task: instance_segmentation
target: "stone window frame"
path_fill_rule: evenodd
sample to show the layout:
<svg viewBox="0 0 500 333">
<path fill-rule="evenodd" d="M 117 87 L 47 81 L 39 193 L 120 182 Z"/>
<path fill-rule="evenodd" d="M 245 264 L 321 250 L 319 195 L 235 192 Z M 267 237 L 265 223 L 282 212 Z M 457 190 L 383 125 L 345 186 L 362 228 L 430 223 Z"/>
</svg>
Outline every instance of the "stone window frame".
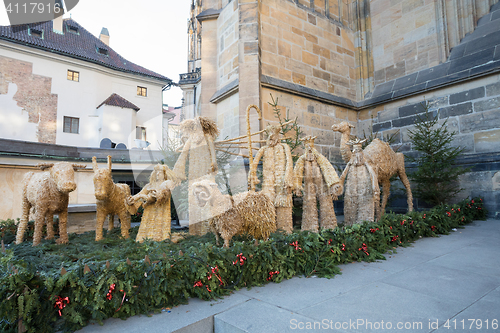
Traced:
<svg viewBox="0 0 500 333">
<path fill-rule="evenodd" d="M 65 116 L 63 118 L 63 131 L 64 133 L 79 134 L 79 118 L 75 117 Z M 69 129 L 67 126 L 67 120 L 69 121 L 68 126 L 69 124 Z"/>
<path fill-rule="evenodd" d="M 80 72 L 68 69 L 67 74 L 67 79 L 71 81 L 79 82 Z"/>
<path fill-rule="evenodd" d="M 137 86 L 137 96 L 147 97 L 147 87 Z"/>
<path fill-rule="evenodd" d="M 147 134 L 146 127 L 142 126 L 136 126 L 136 139 L 140 140 L 147 141 Z"/>
</svg>

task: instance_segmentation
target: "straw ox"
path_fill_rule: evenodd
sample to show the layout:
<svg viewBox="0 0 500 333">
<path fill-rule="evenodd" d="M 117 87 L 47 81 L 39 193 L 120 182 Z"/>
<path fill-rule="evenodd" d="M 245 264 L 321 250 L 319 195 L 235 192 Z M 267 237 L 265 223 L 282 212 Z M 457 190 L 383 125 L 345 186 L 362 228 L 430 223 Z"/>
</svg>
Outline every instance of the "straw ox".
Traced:
<svg viewBox="0 0 500 333">
<path fill-rule="evenodd" d="M 37 245 L 41 242 L 43 224 L 47 222 L 47 235 L 46 239 L 50 239 L 54 238 L 53 221 L 53 214 L 59 214 L 59 233 L 60 237 L 56 242 L 60 244 L 68 242 L 67 225 L 69 193 L 76 189 L 76 184 L 74 180 L 74 171 L 78 169 L 84 169 L 86 165 L 78 165 L 65 162 L 55 163 L 44 163 L 36 165 L 44 172 L 38 173 L 30 172 L 26 174 L 23 180 L 22 215 L 17 231 L 16 238 L 16 244 L 22 243 L 29 217 L 30 210 L 33 206 L 35 214 L 35 226 L 33 240 L 33 246 Z"/>
<path fill-rule="evenodd" d="M 121 235 L 125 238 L 129 238 L 129 230 L 131 222 L 130 214 L 127 211 L 124 203 L 126 198 L 131 194 L 130 187 L 126 184 L 115 184 L 112 179 L 111 170 L 112 163 L 111 156 L 107 156 L 107 168 L 99 169 L 97 163 L 95 155 L 92 159 L 94 174 L 94 188 L 96 200 L 97 217 L 96 220 L 96 241 L 102 240 L 103 236 L 103 225 L 106 218 L 109 214 L 108 231 L 114 228 L 114 215 L 118 214 L 121 224 Z"/>
</svg>

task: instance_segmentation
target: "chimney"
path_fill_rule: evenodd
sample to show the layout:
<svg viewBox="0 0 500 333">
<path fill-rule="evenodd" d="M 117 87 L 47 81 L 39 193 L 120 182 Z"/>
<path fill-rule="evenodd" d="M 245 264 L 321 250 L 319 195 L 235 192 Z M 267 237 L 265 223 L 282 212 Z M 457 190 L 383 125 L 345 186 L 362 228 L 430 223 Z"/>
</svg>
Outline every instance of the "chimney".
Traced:
<svg viewBox="0 0 500 333">
<path fill-rule="evenodd" d="M 63 29 L 63 18 L 64 8 L 62 3 L 61 0 L 55 0 L 55 5 L 59 7 L 61 12 L 58 14 L 54 14 L 56 15 L 60 15 L 53 19 L 53 31 L 56 33 L 60 34 L 64 34 Z"/>
<path fill-rule="evenodd" d="M 103 27 L 100 34 L 99 39 L 105 44 L 109 46 L 109 42 L 110 38 L 109 33 L 107 28 Z"/>
</svg>

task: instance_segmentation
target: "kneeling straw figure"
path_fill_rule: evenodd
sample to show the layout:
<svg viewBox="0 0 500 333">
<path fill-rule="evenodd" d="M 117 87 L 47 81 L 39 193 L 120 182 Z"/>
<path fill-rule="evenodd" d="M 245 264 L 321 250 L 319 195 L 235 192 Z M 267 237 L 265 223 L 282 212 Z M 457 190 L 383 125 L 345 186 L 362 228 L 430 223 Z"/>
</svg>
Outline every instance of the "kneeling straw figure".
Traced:
<svg viewBox="0 0 500 333">
<path fill-rule="evenodd" d="M 136 240 L 138 242 L 142 242 L 147 238 L 156 241 L 162 241 L 170 238 L 171 230 L 171 211 L 170 207 L 171 191 L 177 184 L 177 178 L 172 170 L 165 165 L 158 164 L 154 168 L 153 172 L 151 173 L 149 183 L 137 194 L 133 196 L 129 196 L 125 201 L 127 209 L 131 215 L 135 214 L 140 206 L 143 206 L 144 210 Z"/>
<path fill-rule="evenodd" d="M 295 177 L 295 192 L 297 196 L 302 196 L 302 183 L 304 179 L 304 197 L 303 206 L 302 225 L 301 229 L 314 232 L 318 232 L 319 226 L 322 229 L 334 229 L 337 225 L 337 221 L 334 210 L 333 202 L 344 191 L 337 173 L 328 159 L 317 151 L 314 146 L 314 141 L 317 137 L 307 136 L 300 140 L 305 143 L 305 152 L 297 161 L 294 169 Z M 318 226 L 318 218 L 317 199 L 319 199 L 320 210 Z"/>
<path fill-rule="evenodd" d="M 378 214 L 379 203 L 380 199 L 380 192 L 376 173 L 371 165 L 367 161 L 364 156 L 362 145 L 367 139 L 361 140 L 357 138 L 346 143 L 353 147 L 351 158 L 343 172 L 340 181 L 343 186 L 345 181 L 344 208 L 344 225 L 351 225 L 365 221 L 374 221 L 374 217 Z"/>
</svg>

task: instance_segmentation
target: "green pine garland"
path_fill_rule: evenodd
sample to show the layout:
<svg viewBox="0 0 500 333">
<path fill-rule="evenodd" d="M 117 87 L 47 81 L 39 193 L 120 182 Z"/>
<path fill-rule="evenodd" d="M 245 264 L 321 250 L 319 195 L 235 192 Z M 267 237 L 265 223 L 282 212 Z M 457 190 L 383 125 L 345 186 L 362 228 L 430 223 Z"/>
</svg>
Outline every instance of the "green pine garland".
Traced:
<svg viewBox="0 0 500 333">
<path fill-rule="evenodd" d="M 382 254 L 421 238 L 444 234 L 467 223 L 487 217 L 481 198 L 476 198 L 451 206 L 439 206 L 425 212 L 413 212 L 403 215 L 387 214 L 377 223 L 367 223 L 315 233 L 297 231 L 289 235 L 276 233 L 267 241 L 262 241 L 256 246 L 252 240 L 243 236 L 234 238 L 231 248 L 216 247 L 213 235 L 199 237 L 189 236 L 178 244 L 167 241 L 137 243 L 133 241 L 137 228 L 132 232 L 129 240 L 121 239 L 118 228 L 108 233 L 102 242 L 95 243 L 93 231 L 82 235 L 72 234 L 68 245 L 56 245 L 54 241 L 43 241 L 40 246 L 33 248 L 28 240 L 19 245 L 10 244 L 0 258 L 0 330 L 4 332 L 16 332 L 21 322 L 29 332 L 76 331 L 91 321 L 100 323 L 108 317 L 126 318 L 134 315 L 152 312 L 186 303 L 193 297 L 209 300 L 224 296 L 240 288 L 258 286 L 272 281 L 277 282 L 299 275 L 331 278 L 340 272 L 338 265 L 355 261 L 374 261 L 385 258 Z M 5 241 L 16 228 L 12 220 L 0 223 L 0 231 Z M 67 271 L 61 276 L 61 266 Z"/>
</svg>

